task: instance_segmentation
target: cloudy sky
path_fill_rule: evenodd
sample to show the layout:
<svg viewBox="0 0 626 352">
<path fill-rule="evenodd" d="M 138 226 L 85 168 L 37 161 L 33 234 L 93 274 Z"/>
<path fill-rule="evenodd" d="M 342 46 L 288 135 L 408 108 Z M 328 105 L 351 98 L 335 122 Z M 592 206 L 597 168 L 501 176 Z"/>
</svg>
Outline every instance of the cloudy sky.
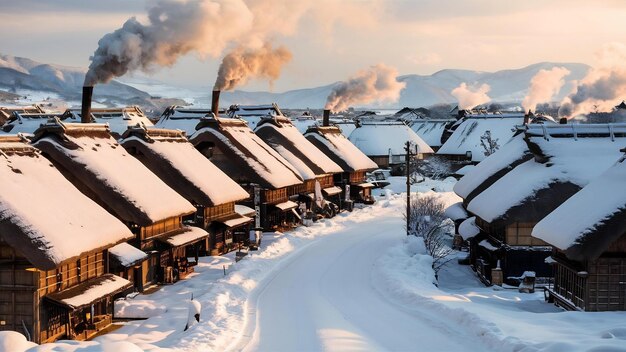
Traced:
<svg viewBox="0 0 626 352">
<path fill-rule="evenodd" d="M 513 1 L 491 0 L 288 0 L 206 0 L 206 2 L 243 2 L 251 7 L 254 24 L 250 28 L 264 28 L 263 40 L 287 47 L 294 55 L 272 88 L 276 91 L 316 86 L 345 79 L 359 69 L 380 63 L 396 67 L 401 74 L 430 74 L 447 67 L 487 71 L 521 67 L 541 61 L 594 63 L 594 54 L 603 44 L 626 41 L 626 2 L 618 0 L 535 0 Z M 102 36 L 120 27 L 129 17 L 136 16 L 141 23 L 147 21 L 146 8 L 157 2 L 152 0 L 118 0 L 96 1 L 72 0 L 22 0 L 0 2 L 0 53 L 28 57 L 40 61 L 65 65 L 86 67 Z M 200 54 L 191 53 L 181 57 L 172 67 L 154 68 L 151 75 L 160 80 L 187 87 L 212 86 L 224 50 L 205 51 Z M 269 90 L 268 83 L 256 80 L 241 88 L 248 90 Z M 221 28 L 228 32 L 231 19 L 234 27 L 241 22 L 232 14 Z M 225 42 L 226 48 L 235 44 Z"/>
</svg>

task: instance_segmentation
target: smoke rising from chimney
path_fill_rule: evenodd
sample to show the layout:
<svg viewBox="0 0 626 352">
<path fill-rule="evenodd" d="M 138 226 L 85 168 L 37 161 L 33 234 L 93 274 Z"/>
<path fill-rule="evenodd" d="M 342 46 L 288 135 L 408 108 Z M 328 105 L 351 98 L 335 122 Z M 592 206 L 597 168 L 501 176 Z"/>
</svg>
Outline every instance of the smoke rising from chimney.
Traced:
<svg viewBox="0 0 626 352">
<path fill-rule="evenodd" d="M 490 101 L 491 99 L 487 94 L 490 90 L 490 86 L 487 84 L 483 84 L 479 86 L 470 86 L 464 82 L 457 87 L 452 90 L 451 93 L 458 100 L 459 110 L 471 109 L 479 105 L 484 104 Z"/>
<path fill-rule="evenodd" d="M 626 67 L 623 62 L 626 62 L 626 45 L 619 43 L 612 43 L 604 46 L 600 51 L 596 53 L 596 57 L 598 64 L 588 72 L 582 80 L 578 81 L 572 93 L 567 96 L 561 103 L 559 111 L 559 117 L 571 118 L 581 114 L 592 112 L 610 112 L 616 104 L 626 96 Z"/>
<path fill-rule="evenodd" d="M 194 52 L 201 56 L 211 55 L 218 56 L 228 44 L 244 35 L 252 26 L 254 16 L 242 0 L 219 0 L 189 1 L 160 0 L 151 2 L 148 10 L 148 20 L 146 24 L 141 23 L 134 17 L 126 21 L 122 27 L 102 37 L 93 56 L 84 83 L 89 86 L 99 83 L 105 83 L 130 71 L 138 70 L 149 71 L 158 66 L 171 66 L 183 55 Z"/>
<path fill-rule="evenodd" d="M 282 46 L 275 49 L 267 42 L 264 46 L 258 49 L 245 49 L 240 47 L 232 51 L 223 58 L 213 90 L 233 90 L 236 86 L 244 84 L 251 78 L 264 78 L 269 80 L 270 84 L 280 76 L 283 65 L 290 61 L 292 57 L 291 52 Z"/>
<path fill-rule="evenodd" d="M 535 111 L 537 104 L 549 102 L 558 93 L 565 83 L 564 77 L 571 73 L 569 70 L 563 67 L 554 67 L 550 70 L 542 69 L 531 79 L 529 90 L 522 103 L 523 111 Z"/>
<path fill-rule="evenodd" d="M 364 104 L 374 102 L 384 102 L 382 101 L 395 102 L 400 98 L 400 92 L 405 88 L 406 83 L 397 81 L 398 72 L 396 68 L 388 66 L 384 64 L 379 64 L 361 71 L 347 81 L 336 84 L 327 99 L 325 109 L 329 109 L 334 112 L 343 111 L 349 107 L 356 104 Z"/>
</svg>

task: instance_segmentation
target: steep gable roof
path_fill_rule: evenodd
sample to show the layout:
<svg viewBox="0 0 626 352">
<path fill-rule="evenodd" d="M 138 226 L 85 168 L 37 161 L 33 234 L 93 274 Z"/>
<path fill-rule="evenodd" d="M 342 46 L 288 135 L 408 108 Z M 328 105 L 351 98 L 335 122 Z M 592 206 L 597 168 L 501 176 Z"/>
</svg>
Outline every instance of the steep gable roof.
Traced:
<svg viewBox="0 0 626 352">
<path fill-rule="evenodd" d="M 33 265 L 42 270 L 48 270 L 84 254 L 109 247 L 134 237 L 125 225 L 74 187 L 39 151 L 14 136 L 0 136 L 0 181 L 3 187 L 0 197 L 0 237 L 28 259 Z"/>
<path fill-rule="evenodd" d="M 67 174 L 88 189 L 120 218 L 144 226 L 175 216 L 179 216 L 195 212 L 193 205 L 169 187 L 139 161 L 130 155 L 112 138 L 106 125 L 98 124 L 67 124 L 57 121 L 43 126 L 36 132 L 33 143 L 55 162 L 67 170 Z"/>
<path fill-rule="evenodd" d="M 218 168 L 195 148 L 186 138 L 184 132 L 176 130 L 169 130 L 153 128 L 136 127 L 130 129 L 124 134 L 120 144 L 128 150 L 135 149 L 137 152 L 131 153 L 166 183 L 189 201 L 205 206 L 212 206 L 242 200 L 248 198 L 248 193 Z"/>
<path fill-rule="evenodd" d="M 373 170 L 377 168 L 376 164 L 345 137 L 337 126 L 313 126 L 306 132 L 305 137 L 319 149 L 323 151 L 327 156 L 341 167 L 346 172 L 364 171 Z"/>
<path fill-rule="evenodd" d="M 319 175 L 344 172 L 342 168 L 334 162 L 302 135 L 289 119 L 282 117 L 263 119 L 255 129 L 255 133 L 295 167 L 304 179 L 312 179 Z"/>
</svg>

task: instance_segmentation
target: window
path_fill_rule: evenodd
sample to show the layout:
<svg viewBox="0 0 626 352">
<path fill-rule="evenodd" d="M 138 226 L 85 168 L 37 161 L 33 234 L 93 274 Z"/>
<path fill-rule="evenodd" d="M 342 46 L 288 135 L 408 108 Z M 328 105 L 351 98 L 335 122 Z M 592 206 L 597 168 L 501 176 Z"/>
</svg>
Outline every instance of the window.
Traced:
<svg viewBox="0 0 626 352">
<path fill-rule="evenodd" d="M 549 245 L 539 239 L 535 238 L 531 236 L 532 231 L 536 223 L 514 223 L 506 227 L 506 244 L 514 246 L 547 246 Z"/>
</svg>

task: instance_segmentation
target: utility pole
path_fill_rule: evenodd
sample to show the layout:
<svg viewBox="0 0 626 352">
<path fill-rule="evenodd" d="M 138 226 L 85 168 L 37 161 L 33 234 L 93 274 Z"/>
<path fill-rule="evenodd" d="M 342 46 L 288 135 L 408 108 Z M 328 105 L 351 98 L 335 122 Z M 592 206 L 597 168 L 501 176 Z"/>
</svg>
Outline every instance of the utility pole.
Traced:
<svg viewBox="0 0 626 352">
<path fill-rule="evenodd" d="M 407 237 L 410 233 L 410 210 L 411 206 L 410 201 L 411 201 L 410 182 L 410 160 L 411 154 L 410 143 L 411 142 L 407 141 L 405 147 L 406 154 L 405 158 L 406 166 L 406 192 L 407 196 L 406 203 L 406 231 Z"/>
</svg>

